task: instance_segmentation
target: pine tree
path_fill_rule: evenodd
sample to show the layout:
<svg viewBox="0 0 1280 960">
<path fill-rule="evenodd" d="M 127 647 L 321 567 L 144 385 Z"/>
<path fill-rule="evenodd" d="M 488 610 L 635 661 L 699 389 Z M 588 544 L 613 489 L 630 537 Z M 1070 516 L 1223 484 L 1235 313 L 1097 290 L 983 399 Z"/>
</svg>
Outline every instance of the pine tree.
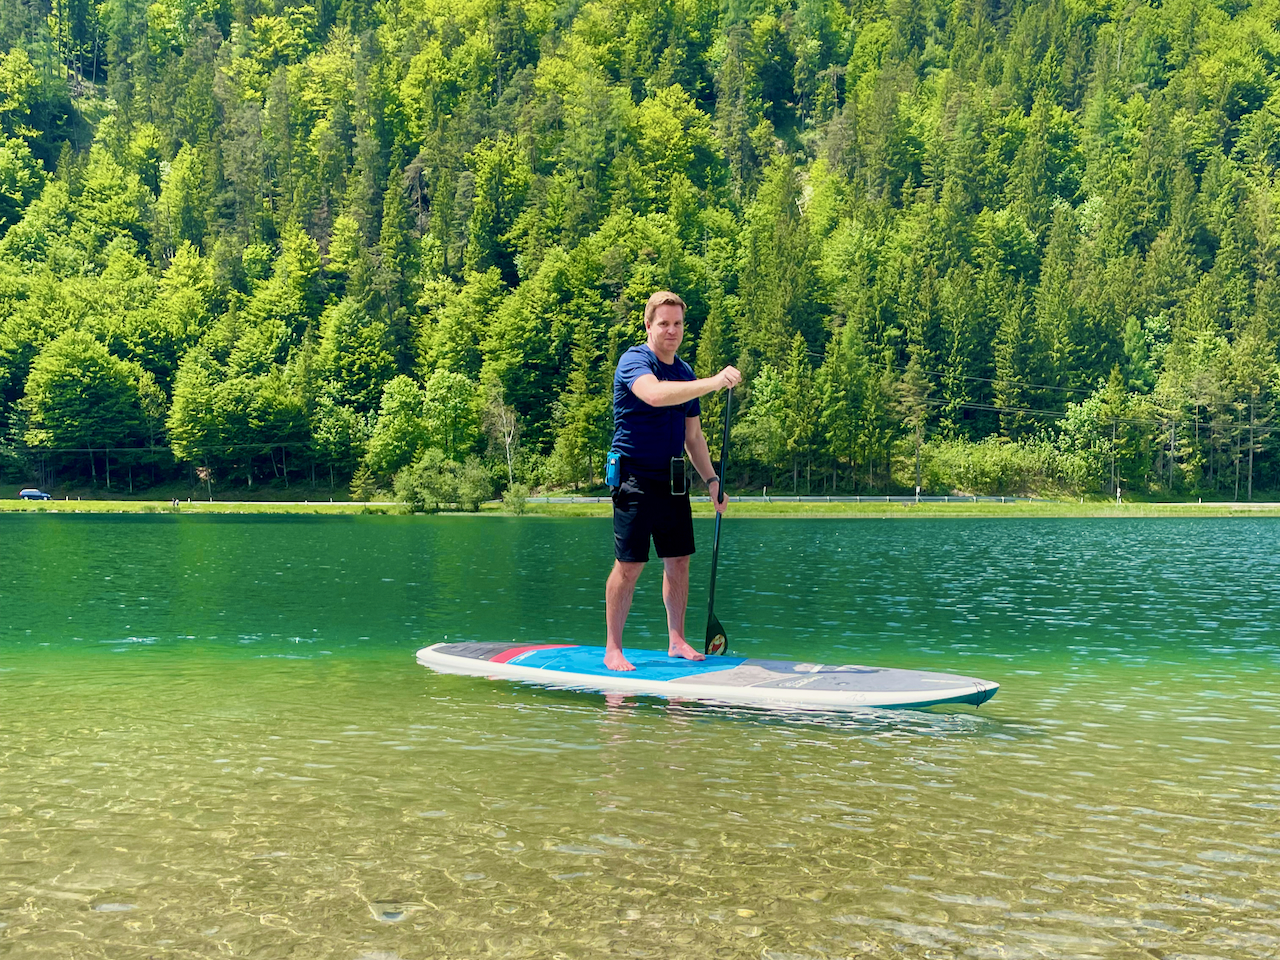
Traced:
<svg viewBox="0 0 1280 960">
<path fill-rule="evenodd" d="M 557 424 L 555 455 L 565 476 L 576 488 L 579 480 L 585 478 L 590 486 L 595 484 L 595 469 L 603 463 L 610 437 L 609 409 L 611 398 L 607 390 L 598 335 L 589 322 L 581 321 L 575 324 L 570 368 L 565 387 L 554 408 Z"/>
<path fill-rule="evenodd" d="M 516 285 L 520 278 L 507 234 L 522 209 L 528 189 L 530 172 L 527 162 L 514 138 L 504 136 L 494 140 L 486 140 L 472 152 L 470 162 L 475 178 L 475 191 L 471 215 L 469 220 L 465 264 L 469 271 L 482 272 L 495 266 L 509 285 Z"/>
<path fill-rule="evenodd" d="M 729 364 L 732 348 L 728 340 L 728 320 L 723 293 L 718 291 L 713 296 L 709 313 L 702 326 L 698 340 L 694 368 L 695 375 L 699 378 L 712 377 Z M 724 393 L 717 391 L 700 398 L 702 424 L 704 433 L 712 443 L 722 435 L 726 401 Z M 738 399 L 739 404 L 742 398 L 741 392 Z"/>
<path fill-rule="evenodd" d="M 1076 228 L 1068 207 L 1056 211 L 1049 240 L 1041 266 L 1040 281 L 1034 294 L 1035 342 L 1045 344 L 1044 369 L 1033 372 L 1036 379 L 1050 387 L 1079 388 L 1094 381 L 1097 371 L 1085 363 L 1091 344 L 1085 334 L 1081 307 L 1071 274 L 1075 251 Z M 1064 394 L 1050 390 L 1039 394 L 1038 401 L 1049 409 L 1059 408 L 1064 402 Z"/>
<path fill-rule="evenodd" d="M 1034 422 L 1029 412 L 1034 406 L 1037 393 L 1036 372 L 1041 369 L 1043 352 L 1034 334 L 1032 312 L 1032 305 L 1028 303 L 1021 285 L 1014 287 L 1006 282 L 995 287 L 1002 290 L 1006 298 L 1000 305 L 1001 318 L 995 345 L 995 402 L 1000 411 L 1001 433 L 1012 439 L 1020 438 Z"/>
<path fill-rule="evenodd" d="M 759 83 L 749 62 L 747 48 L 750 38 L 750 29 L 744 24 L 730 24 L 726 31 L 724 57 L 715 78 L 717 133 L 728 163 L 731 185 L 736 197 L 746 196 L 758 175 L 759 165 L 756 149 L 757 137 L 753 136 L 763 123 L 763 106 L 759 93 Z"/>
<path fill-rule="evenodd" d="M 915 473 L 915 491 L 917 495 L 921 492 L 922 479 L 921 472 L 921 451 L 925 429 L 929 419 L 932 385 L 925 371 L 918 351 L 913 351 L 903 375 L 896 385 L 895 394 L 896 409 L 903 424 L 911 433 L 914 447 Z"/>
<path fill-rule="evenodd" d="M 798 187 L 792 162 L 784 157 L 772 164 L 754 204 L 748 209 L 741 272 L 742 319 L 736 339 L 745 356 L 744 366 L 748 372 L 763 362 L 781 366 L 794 334 L 800 332 L 811 349 L 819 349 L 826 339 L 822 324 L 823 294 L 807 224 L 798 208 Z"/>
<path fill-rule="evenodd" d="M 787 453 L 791 458 L 793 491 L 799 494 L 799 473 L 801 461 L 805 463 L 808 486 L 811 490 L 811 470 L 818 425 L 818 421 L 814 414 L 817 402 L 813 371 L 804 337 L 797 332 L 791 343 L 782 374 L 782 382 L 785 415 L 783 425 Z"/>
<path fill-rule="evenodd" d="M 411 216 L 404 187 L 403 154 L 398 145 L 393 152 L 386 190 L 383 194 L 383 212 L 378 247 L 381 278 L 380 285 L 384 292 L 388 311 L 393 313 L 404 305 L 404 298 L 411 282 L 412 258 Z"/>
<path fill-rule="evenodd" d="M 393 152 L 386 190 L 383 194 L 383 213 L 378 248 L 378 268 L 376 285 L 381 293 L 394 355 L 399 369 L 409 369 L 411 365 L 412 344 L 409 332 L 408 305 L 413 277 L 413 261 L 410 212 L 405 191 L 403 169 L 403 154 L 398 144 Z"/>
</svg>

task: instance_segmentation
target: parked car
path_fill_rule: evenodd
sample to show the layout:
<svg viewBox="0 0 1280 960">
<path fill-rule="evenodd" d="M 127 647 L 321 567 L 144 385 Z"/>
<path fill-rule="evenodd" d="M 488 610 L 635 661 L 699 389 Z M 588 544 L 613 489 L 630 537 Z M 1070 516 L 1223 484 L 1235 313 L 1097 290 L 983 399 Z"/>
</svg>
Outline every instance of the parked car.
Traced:
<svg viewBox="0 0 1280 960">
<path fill-rule="evenodd" d="M 52 499 L 51 495 L 35 488 L 24 488 L 19 493 L 19 497 L 23 499 L 32 500 L 48 500 Z"/>
</svg>

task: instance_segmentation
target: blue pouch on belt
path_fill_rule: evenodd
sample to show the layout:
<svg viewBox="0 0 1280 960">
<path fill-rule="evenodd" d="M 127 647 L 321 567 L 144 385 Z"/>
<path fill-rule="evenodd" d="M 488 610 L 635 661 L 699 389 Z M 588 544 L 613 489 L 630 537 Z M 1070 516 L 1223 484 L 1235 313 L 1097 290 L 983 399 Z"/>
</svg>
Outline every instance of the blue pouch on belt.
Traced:
<svg viewBox="0 0 1280 960">
<path fill-rule="evenodd" d="M 606 459 L 605 482 L 606 486 L 616 489 L 621 486 L 621 464 L 622 456 L 620 452 L 616 451 L 610 451 Z"/>
</svg>

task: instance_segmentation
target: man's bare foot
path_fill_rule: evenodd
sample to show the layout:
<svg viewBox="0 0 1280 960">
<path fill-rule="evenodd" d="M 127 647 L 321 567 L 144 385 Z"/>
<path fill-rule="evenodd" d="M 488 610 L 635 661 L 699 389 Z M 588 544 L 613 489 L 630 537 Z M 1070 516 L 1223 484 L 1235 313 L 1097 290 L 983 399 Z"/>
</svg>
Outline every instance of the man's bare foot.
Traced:
<svg viewBox="0 0 1280 960">
<path fill-rule="evenodd" d="M 607 648 L 604 660 L 605 666 L 609 669 L 615 671 L 633 671 L 635 668 L 625 657 L 621 649 L 615 649 Z"/>
<path fill-rule="evenodd" d="M 705 660 L 705 655 L 695 650 L 684 639 L 672 639 L 669 643 L 669 648 L 668 653 L 669 657 L 682 658 L 693 661 L 700 661 Z"/>
</svg>

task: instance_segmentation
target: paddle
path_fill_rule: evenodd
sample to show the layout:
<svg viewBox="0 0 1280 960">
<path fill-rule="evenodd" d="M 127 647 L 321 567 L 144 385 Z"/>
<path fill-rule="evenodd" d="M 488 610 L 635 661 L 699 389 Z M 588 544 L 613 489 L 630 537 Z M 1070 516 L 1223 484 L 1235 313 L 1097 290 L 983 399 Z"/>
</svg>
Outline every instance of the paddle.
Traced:
<svg viewBox="0 0 1280 960">
<path fill-rule="evenodd" d="M 708 618 L 704 654 L 709 655 L 723 655 L 727 653 L 727 641 L 725 629 L 716 616 L 714 610 L 715 586 L 721 528 L 722 513 L 716 511 L 708 604 Z M 718 475 L 721 479 L 719 484 L 718 501 L 723 502 L 723 490 L 729 441 L 732 387 L 726 393 L 725 419 L 720 461 Z"/>
</svg>

